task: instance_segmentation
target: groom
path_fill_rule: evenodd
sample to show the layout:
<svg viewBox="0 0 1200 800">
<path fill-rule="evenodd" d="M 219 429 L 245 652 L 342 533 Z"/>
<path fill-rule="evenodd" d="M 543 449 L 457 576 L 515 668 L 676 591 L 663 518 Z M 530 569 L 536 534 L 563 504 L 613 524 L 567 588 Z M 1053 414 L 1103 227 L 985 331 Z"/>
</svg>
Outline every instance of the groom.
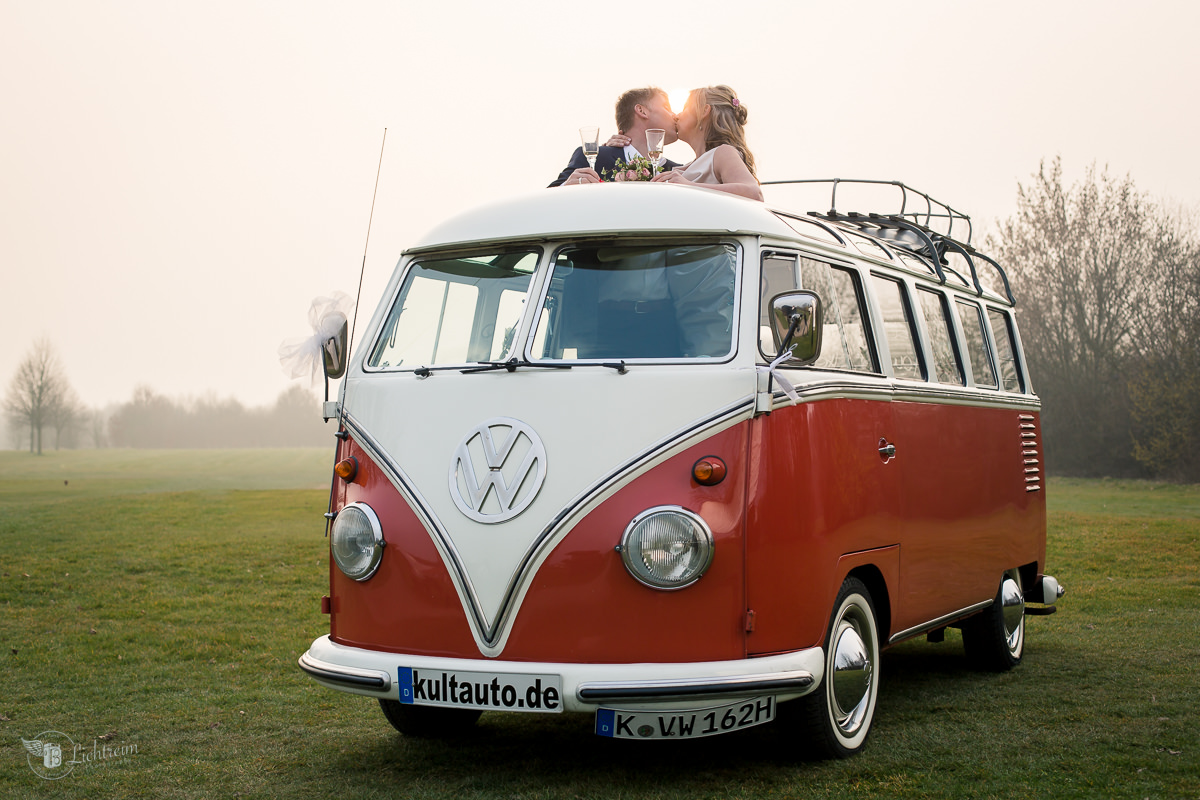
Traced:
<svg viewBox="0 0 1200 800">
<path fill-rule="evenodd" d="M 630 138 L 631 142 L 623 148 L 600 146 L 595 170 L 589 168 L 581 147 L 576 148 L 568 165 L 549 187 L 602 182 L 601 176 L 612 172 L 617 158 L 628 164 L 636 156 L 646 157 L 646 131 L 650 129 L 661 129 L 666 132 L 664 144 L 670 144 L 678 139 L 675 116 L 672 112 L 666 92 L 656 87 L 627 90 L 616 103 L 616 123 L 621 134 Z M 665 159 L 661 168 L 666 171 L 681 165 Z"/>
</svg>

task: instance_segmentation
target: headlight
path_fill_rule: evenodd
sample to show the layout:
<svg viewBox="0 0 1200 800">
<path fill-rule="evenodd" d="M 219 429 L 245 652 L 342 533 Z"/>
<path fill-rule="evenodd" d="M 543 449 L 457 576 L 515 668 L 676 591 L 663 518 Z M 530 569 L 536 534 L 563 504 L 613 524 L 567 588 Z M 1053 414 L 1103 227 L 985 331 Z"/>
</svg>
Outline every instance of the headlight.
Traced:
<svg viewBox="0 0 1200 800">
<path fill-rule="evenodd" d="M 677 506 L 666 506 L 649 509 L 635 517 L 626 530 L 621 540 L 621 553 L 626 568 L 635 579 L 649 587 L 668 590 L 682 588 L 696 581 L 705 571 L 712 561 L 714 546 L 712 533 L 703 520 L 692 512 Z"/>
<path fill-rule="evenodd" d="M 349 578 L 358 581 L 366 580 L 374 574 L 379 565 L 385 545 L 379 520 L 375 513 L 369 506 L 359 503 L 352 503 L 343 508 L 337 515 L 332 526 L 331 539 L 331 552 L 336 565 Z"/>
</svg>

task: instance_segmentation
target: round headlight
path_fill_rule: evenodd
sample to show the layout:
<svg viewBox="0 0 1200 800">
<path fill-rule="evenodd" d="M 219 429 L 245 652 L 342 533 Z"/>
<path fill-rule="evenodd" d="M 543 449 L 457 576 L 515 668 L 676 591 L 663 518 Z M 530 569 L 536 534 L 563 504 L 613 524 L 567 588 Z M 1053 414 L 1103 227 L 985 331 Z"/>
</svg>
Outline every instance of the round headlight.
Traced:
<svg viewBox="0 0 1200 800">
<path fill-rule="evenodd" d="M 705 571 L 712 561 L 714 546 L 712 533 L 703 520 L 696 514 L 680 507 L 666 506 L 649 509 L 635 517 L 624 533 L 621 544 L 622 558 L 627 569 L 636 580 L 650 587 L 660 589 L 679 589 L 694 583 Z"/>
<path fill-rule="evenodd" d="M 363 581 L 371 577 L 379 566 L 383 552 L 384 542 L 378 517 L 370 507 L 360 503 L 352 503 L 343 508 L 337 515 L 332 526 L 331 539 L 331 552 L 335 563 L 346 576 L 357 581 Z"/>
</svg>

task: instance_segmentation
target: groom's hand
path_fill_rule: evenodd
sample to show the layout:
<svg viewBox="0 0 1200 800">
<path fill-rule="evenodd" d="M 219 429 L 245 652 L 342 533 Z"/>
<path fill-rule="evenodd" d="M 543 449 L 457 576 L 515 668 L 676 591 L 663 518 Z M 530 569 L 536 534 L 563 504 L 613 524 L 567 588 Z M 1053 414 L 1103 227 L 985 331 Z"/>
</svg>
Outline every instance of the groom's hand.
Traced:
<svg viewBox="0 0 1200 800">
<path fill-rule="evenodd" d="M 574 185 L 588 183 L 600 183 L 602 180 L 599 174 L 591 168 L 587 167 L 583 167 L 573 171 L 561 185 Z"/>
</svg>

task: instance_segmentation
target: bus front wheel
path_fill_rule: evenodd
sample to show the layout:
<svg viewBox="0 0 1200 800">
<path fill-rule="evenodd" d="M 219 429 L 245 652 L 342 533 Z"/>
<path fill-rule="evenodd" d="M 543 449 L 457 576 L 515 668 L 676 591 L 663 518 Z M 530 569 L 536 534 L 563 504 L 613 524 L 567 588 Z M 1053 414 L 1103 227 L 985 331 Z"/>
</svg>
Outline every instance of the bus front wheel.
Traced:
<svg viewBox="0 0 1200 800">
<path fill-rule="evenodd" d="M 843 583 L 836 600 L 826 636 L 824 677 L 817 689 L 796 701 L 800 725 L 814 756 L 826 758 L 846 758 L 860 751 L 868 736 L 876 709 L 878 692 L 880 646 L 876 618 L 870 592 L 859 579 L 851 577 Z"/>
<path fill-rule="evenodd" d="M 399 732 L 408 736 L 432 738 L 442 738 L 464 733 L 473 726 L 481 714 L 478 710 L 443 708 L 403 704 L 396 700 L 379 699 L 379 704 L 384 715 L 390 724 Z"/>
</svg>

